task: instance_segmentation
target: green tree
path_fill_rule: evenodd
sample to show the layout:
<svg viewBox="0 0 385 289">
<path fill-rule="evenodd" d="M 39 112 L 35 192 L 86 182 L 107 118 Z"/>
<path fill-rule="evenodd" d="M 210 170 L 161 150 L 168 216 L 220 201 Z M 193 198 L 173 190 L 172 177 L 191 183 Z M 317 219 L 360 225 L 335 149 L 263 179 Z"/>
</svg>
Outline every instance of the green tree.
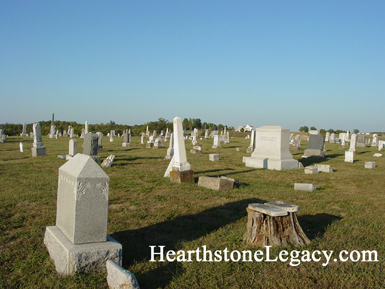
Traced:
<svg viewBox="0 0 385 289">
<path fill-rule="evenodd" d="M 299 128 L 299 131 L 302 132 L 308 132 L 309 130 L 310 129 L 306 126 L 303 126 Z"/>
<path fill-rule="evenodd" d="M 359 129 L 354 129 L 354 133 L 357 134 L 359 133 Z"/>
<path fill-rule="evenodd" d="M 309 129 L 312 130 L 317 130 L 316 127 L 313 126 Z"/>
</svg>

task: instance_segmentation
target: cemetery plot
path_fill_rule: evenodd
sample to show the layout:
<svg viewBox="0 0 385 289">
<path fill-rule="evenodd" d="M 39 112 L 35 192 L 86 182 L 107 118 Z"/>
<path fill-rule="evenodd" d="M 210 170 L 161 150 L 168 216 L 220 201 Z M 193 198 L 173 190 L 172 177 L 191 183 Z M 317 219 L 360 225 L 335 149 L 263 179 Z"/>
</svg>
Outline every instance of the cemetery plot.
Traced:
<svg viewBox="0 0 385 289">
<path fill-rule="evenodd" d="M 332 168 L 333 173 L 304 174 L 304 169 L 270 170 L 246 167 L 242 160 L 251 141 L 244 138 L 251 133 L 235 133 L 230 131 L 230 144 L 221 143 L 221 148 L 212 148 L 213 139 L 200 139 L 202 154 L 190 154 L 193 145 L 191 140 L 184 141 L 187 160 L 194 172 L 194 183 L 174 183 L 163 176 L 171 159 L 165 159 L 169 143 L 164 141 L 165 149 L 145 149 L 148 138 L 133 134 L 128 147 L 122 146 L 123 139 L 116 136 L 113 142 L 109 142 L 110 136 L 103 135 L 103 149 L 99 151 L 99 138 L 90 149 L 103 161 L 111 154 L 115 156 L 111 167 L 101 167 L 101 163 L 94 163 L 109 176 L 107 235 L 122 245 L 122 267 L 134 274 L 141 288 L 266 288 L 286 287 L 312 288 L 316 285 L 322 288 L 346 287 L 369 288 L 383 287 L 382 275 L 385 246 L 382 241 L 385 237 L 385 226 L 383 220 L 385 213 L 384 186 L 385 158 L 372 156 L 379 151 L 376 146 L 357 147 L 353 163 L 345 162 L 345 151 L 349 150 L 350 144 L 343 149 L 339 143 L 326 143 L 325 158 L 302 158 L 307 142 L 301 141 L 301 149 L 290 151 L 292 159 L 300 163 L 306 161 L 306 166 L 324 165 Z M 0 196 L 0 288 L 107 288 L 106 273 L 77 274 L 59 278 L 54 265 L 43 242 L 46 227 L 56 226 L 59 168 L 67 162 L 56 155 L 69 153 L 69 138 L 61 137 L 51 139 L 45 135 L 40 139 L 46 149 L 46 156 L 32 157 L 33 138 L 22 136 L 8 136 L 6 143 L 0 143 L 0 181 L 2 185 Z M 298 205 L 297 219 L 305 235 L 312 242 L 294 249 L 348 251 L 377 250 L 380 262 L 330 262 L 327 268 L 322 267 L 321 262 L 303 262 L 296 268 L 280 262 L 149 262 L 150 245 L 165 245 L 167 250 L 193 250 L 204 245 L 211 250 L 250 250 L 254 252 L 264 248 L 248 246 L 244 237 L 248 219 L 246 208 L 253 203 L 266 203 L 278 201 Z M 229 190 L 217 191 L 198 186 L 198 178 L 205 176 L 215 178 L 223 176 L 237 180 L 244 185 Z M 294 190 L 294 183 L 315 185 L 317 189 L 309 191 Z M 77 144 L 72 143 L 72 151 L 83 152 L 85 139 L 76 137 Z M 278 256 L 281 248 L 271 248 L 271 258 Z M 210 161 L 209 154 L 220 154 L 219 161 Z M 376 166 L 372 169 L 365 169 L 365 162 L 375 162 Z M 20 152 L 19 143 L 23 143 L 24 152 Z M 378 136 L 378 142 L 383 141 L 384 137 Z"/>
</svg>

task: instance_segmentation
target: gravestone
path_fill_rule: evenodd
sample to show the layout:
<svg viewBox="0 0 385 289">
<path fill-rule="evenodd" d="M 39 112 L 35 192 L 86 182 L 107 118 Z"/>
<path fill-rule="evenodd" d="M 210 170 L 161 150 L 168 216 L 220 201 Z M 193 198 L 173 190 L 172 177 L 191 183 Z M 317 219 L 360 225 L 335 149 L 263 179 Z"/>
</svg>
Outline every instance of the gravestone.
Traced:
<svg viewBox="0 0 385 289">
<path fill-rule="evenodd" d="M 56 127 L 55 125 L 51 125 L 50 128 L 49 138 L 55 138 L 56 132 Z"/>
<path fill-rule="evenodd" d="M 102 142 L 103 134 L 102 132 L 96 132 L 96 133 L 98 136 L 98 151 L 101 151 L 103 148 Z"/>
<path fill-rule="evenodd" d="M 335 133 L 331 133 L 330 135 L 329 142 L 330 143 L 335 143 Z"/>
<path fill-rule="evenodd" d="M 164 177 L 170 177 L 171 182 L 194 182 L 194 173 L 191 169 L 191 165 L 187 161 L 185 145 L 183 136 L 183 132 L 182 121 L 180 117 L 175 117 L 173 120 L 174 144 L 174 154 L 166 171 Z"/>
<path fill-rule="evenodd" d="M 155 148 L 162 148 L 163 146 L 162 138 L 160 134 L 159 137 L 156 138 L 153 146 Z"/>
<path fill-rule="evenodd" d="M 89 133 L 89 128 L 88 121 L 85 121 L 85 125 L 84 132 L 85 134 Z"/>
<path fill-rule="evenodd" d="M 85 138 L 85 130 L 83 127 L 81 130 L 81 134 L 80 138 Z"/>
<path fill-rule="evenodd" d="M 96 154 L 98 154 L 98 135 L 93 133 L 89 133 L 85 135 L 83 146 L 83 154 L 90 156 L 95 162 L 99 162 L 100 161 L 100 157 Z"/>
<path fill-rule="evenodd" d="M 252 153 L 254 151 L 255 147 L 255 132 L 253 129 L 251 132 L 250 144 L 247 150 L 247 153 Z"/>
<path fill-rule="evenodd" d="M 129 131 L 124 131 L 123 134 L 123 139 L 122 146 L 125 147 L 129 147 L 130 145 L 130 136 L 128 132 Z"/>
<path fill-rule="evenodd" d="M 168 150 L 167 148 L 167 153 L 165 159 L 171 159 L 174 153 L 173 146 L 173 133 L 171 133 L 170 136 L 170 140 Z"/>
<path fill-rule="evenodd" d="M 27 132 L 26 131 L 26 124 L 24 121 L 22 128 L 22 134 L 21 132 L 20 136 L 28 136 Z"/>
<path fill-rule="evenodd" d="M 244 157 L 243 160 L 245 163 L 246 167 L 261 168 L 273 170 L 284 170 L 297 169 L 301 166 L 298 161 L 293 159 L 289 149 L 289 144 L 290 134 L 289 130 L 280 126 L 264 126 L 256 129 L 255 147 L 254 151 L 250 157 Z"/>
<path fill-rule="evenodd" d="M 207 128 L 205 131 L 205 138 L 204 136 L 205 139 L 209 139 L 209 131 Z"/>
<path fill-rule="evenodd" d="M 220 136 L 218 135 L 214 135 L 213 141 L 213 145 L 212 148 L 218 148 L 222 147 L 220 145 Z"/>
<path fill-rule="evenodd" d="M 144 140 L 145 134 L 143 133 L 141 133 L 141 144 L 144 144 Z"/>
<path fill-rule="evenodd" d="M 353 152 L 356 153 L 357 151 L 357 135 L 353 133 L 351 136 L 350 145 L 349 152 Z"/>
<path fill-rule="evenodd" d="M 330 136 L 330 132 L 326 132 L 325 138 L 325 142 L 329 142 Z"/>
<path fill-rule="evenodd" d="M 102 162 L 101 167 L 111 167 L 112 164 L 115 157 L 115 155 L 111 155 L 113 154 L 110 155 Z"/>
<path fill-rule="evenodd" d="M 365 168 L 372 169 L 376 167 L 376 163 L 374 162 L 372 162 L 368 161 L 370 162 L 365 162 Z"/>
<path fill-rule="evenodd" d="M 331 165 L 325 165 L 319 164 L 315 164 L 315 167 L 317 167 L 319 172 L 333 173 L 331 172 L 333 172 L 333 168 L 332 170 Z"/>
<path fill-rule="evenodd" d="M 59 275 L 69 275 L 75 272 L 105 271 L 106 261 L 111 259 L 120 265 L 122 261 L 122 245 L 107 235 L 108 203 L 109 178 L 105 173 L 93 160 L 89 155 L 78 154 L 59 168 L 59 177 L 57 199 L 57 203 L 56 226 L 50 226 L 46 228 L 44 243 Z"/>
<path fill-rule="evenodd" d="M 373 134 L 373 137 L 371 146 L 373 147 L 377 147 L 378 145 L 378 134 Z"/>
<path fill-rule="evenodd" d="M 70 139 L 69 142 L 69 152 L 66 156 L 66 160 L 69 160 L 73 158 L 77 153 L 77 141 L 74 139 Z"/>
<path fill-rule="evenodd" d="M 20 141 L 19 146 L 20 152 L 24 152 L 23 147 L 22 141 L 21 143 Z"/>
<path fill-rule="evenodd" d="M 138 282 L 134 274 L 133 274 L 127 270 L 123 269 L 120 265 L 115 262 L 111 260 L 106 261 L 107 279 L 108 288 L 111 289 L 140 289 Z"/>
<path fill-rule="evenodd" d="M 366 136 L 365 134 L 361 134 L 361 133 L 357 135 L 357 147 L 366 147 Z"/>
<path fill-rule="evenodd" d="M 209 154 L 209 160 L 212 161 L 219 161 L 219 154 Z"/>
<path fill-rule="evenodd" d="M 0 129 L 0 143 L 6 143 L 6 135 L 4 133 L 4 129 Z"/>
<path fill-rule="evenodd" d="M 229 144 L 230 142 L 230 137 L 229 132 L 226 132 L 226 138 L 224 142 L 225 144 Z"/>
<path fill-rule="evenodd" d="M 307 148 L 304 152 L 304 158 L 315 156 L 316 157 L 323 157 L 325 156 L 324 151 L 324 140 L 325 142 L 323 135 L 317 134 L 319 135 L 314 134 L 310 134 Z"/>
<path fill-rule="evenodd" d="M 354 161 L 354 152 L 352 151 L 345 151 L 345 160 L 343 161 L 353 163 Z"/>
<path fill-rule="evenodd" d="M 42 141 L 40 125 L 39 123 L 35 123 L 34 125 L 33 123 L 33 136 L 34 134 L 33 146 L 31 149 L 32 153 L 32 157 L 36 157 L 46 155 L 46 148 L 43 143 Z"/>
<path fill-rule="evenodd" d="M 316 185 L 312 184 L 302 183 L 295 183 L 294 186 L 294 190 L 308 191 L 312 191 L 316 190 Z"/>
<path fill-rule="evenodd" d="M 233 179 L 227 178 L 222 176 L 218 178 L 217 177 L 213 177 L 201 176 L 198 180 L 198 186 L 204 187 L 210 189 L 218 191 L 231 190 L 234 188 L 234 184 L 235 180 Z"/>
<path fill-rule="evenodd" d="M 318 168 L 314 166 L 307 166 L 306 168 L 305 166 L 304 173 L 307 174 L 317 174 L 318 172 Z"/>
</svg>

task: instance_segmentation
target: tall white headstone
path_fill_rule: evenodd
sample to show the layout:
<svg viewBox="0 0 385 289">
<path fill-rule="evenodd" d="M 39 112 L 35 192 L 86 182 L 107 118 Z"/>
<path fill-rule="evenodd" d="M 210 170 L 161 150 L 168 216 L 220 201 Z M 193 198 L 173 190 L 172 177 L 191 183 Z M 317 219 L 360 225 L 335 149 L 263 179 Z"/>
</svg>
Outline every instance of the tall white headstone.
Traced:
<svg viewBox="0 0 385 289">
<path fill-rule="evenodd" d="M 351 136 L 350 143 L 350 147 L 349 151 L 352 152 L 356 152 L 357 150 L 357 136 L 354 132 Z"/>
</svg>

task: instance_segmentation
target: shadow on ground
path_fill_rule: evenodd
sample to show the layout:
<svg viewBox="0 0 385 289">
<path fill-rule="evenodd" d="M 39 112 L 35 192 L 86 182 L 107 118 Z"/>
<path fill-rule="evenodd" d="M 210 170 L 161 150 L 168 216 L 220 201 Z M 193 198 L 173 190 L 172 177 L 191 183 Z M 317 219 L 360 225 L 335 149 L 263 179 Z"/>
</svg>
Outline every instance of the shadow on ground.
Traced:
<svg viewBox="0 0 385 289">
<path fill-rule="evenodd" d="M 343 154 L 334 154 L 330 155 L 326 155 L 324 158 L 320 157 L 311 157 L 299 159 L 298 161 L 301 162 L 304 167 L 309 166 L 313 164 L 321 163 L 327 161 L 330 157 L 330 159 L 338 157 L 343 156 Z"/>
<path fill-rule="evenodd" d="M 299 222 L 301 226 L 307 237 L 311 240 L 322 237 L 326 231 L 327 227 L 336 221 L 340 221 L 343 217 L 340 217 L 328 214 L 322 213 L 321 214 L 311 215 L 305 215 L 297 216 Z"/>
<path fill-rule="evenodd" d="M 150 245 L 156 246 L 165 245 L 164 251 L 175 250 L 178 243 L 191 241 L 199 238 L 219 229 L 240 219 L 247 216 L 246 208 L 249 203 L 263 203 L 267 201 L 254 198 L 228 203 L 224 205 L 208 209 L 196 214 L 177 217 L 174 219 L 145 227 L 139 229 L 116 232 L 110 236 L 123 245 L 123 267 L 127 267 L 138 262 L 145 260 L 150 260 L 151 256 Z M 158 263 L 161 267 L 155 269 L 138 275 L 141 288 L 157 288 L 166 286 L 174 278 L 179 265 L 175 263 Z"/>
</svg>

